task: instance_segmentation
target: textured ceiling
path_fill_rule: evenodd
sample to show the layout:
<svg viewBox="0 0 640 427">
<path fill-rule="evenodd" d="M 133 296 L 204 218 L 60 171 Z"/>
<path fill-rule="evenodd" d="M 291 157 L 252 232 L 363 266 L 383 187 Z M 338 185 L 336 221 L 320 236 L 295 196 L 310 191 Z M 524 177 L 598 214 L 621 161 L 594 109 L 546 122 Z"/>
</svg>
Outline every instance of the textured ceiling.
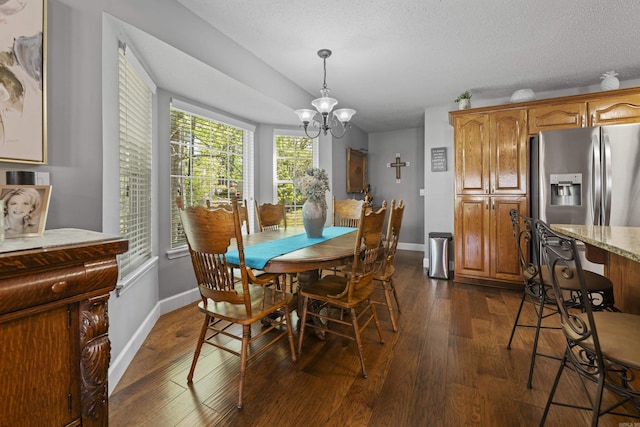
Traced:
<svg viewBox="0 0 640 427">
<path fill-rule="evenodd" d="M 353 122 L 367 132 L 382 131 L 421 126 L 425 108 L 449 103 L 452 110 L 457 106 L 451 101 L 467 88 L 477 99 L 507 97 L 516 89 L 529 88 L 539 92 L 599 84 L 602 72 L 616 70 L 621 80 L 640 79 L 640 2 L 629 0 L 535 0 L 358 0 L 342 1 L 328 0 L 312 3 L 289 0 L 176 0 L 314 96 L 318 96 L 322 81 L 322 61 L 315 53 L 322 48 L 332 49 L 333 55 L 327 61 L 327 83 L 340 107 L 350 107 L 358 110 Z M 302 105 L 291 108 L 310 108 Z"/>
</svg>

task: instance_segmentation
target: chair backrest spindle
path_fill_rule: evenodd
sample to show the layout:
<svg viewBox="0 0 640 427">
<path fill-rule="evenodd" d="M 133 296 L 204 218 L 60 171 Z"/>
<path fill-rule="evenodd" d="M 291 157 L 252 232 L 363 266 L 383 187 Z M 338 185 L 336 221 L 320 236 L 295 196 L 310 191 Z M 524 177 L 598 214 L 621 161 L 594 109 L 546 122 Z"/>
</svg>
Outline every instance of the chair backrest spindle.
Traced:
<svg viewBox="0 0 640 427">
<path fill-rule="evenodd" d="M 354 250 L 354 259 L 358 262 L 353 262 L 351 274 L 346 288 L 339 296 L 347 295 L 348 300 L 352 300 L 354 292 L 366 286 L 372 285 L 373 277 L 380 267 L 379 260 L 380 252 L 384 250 L 381 244 L 387 205 L 386 200 L 378 211 L 369 211 L 366 205 L 362 204 L 361 209 L 361 218 L 359 222 L 358 230 Z"/>
<path fill-rule="evenodd" d="M 385 243 L 383 264 L 382 265 L 381 271 L 384 272 L 388 266 L 394 265 L 393 264 L 397 250 L 403 215 L 405 205 L 402 199 L 396 204 L 395 198 L 391 203 L 389 218 L 387 228 Z"/>
</svg>

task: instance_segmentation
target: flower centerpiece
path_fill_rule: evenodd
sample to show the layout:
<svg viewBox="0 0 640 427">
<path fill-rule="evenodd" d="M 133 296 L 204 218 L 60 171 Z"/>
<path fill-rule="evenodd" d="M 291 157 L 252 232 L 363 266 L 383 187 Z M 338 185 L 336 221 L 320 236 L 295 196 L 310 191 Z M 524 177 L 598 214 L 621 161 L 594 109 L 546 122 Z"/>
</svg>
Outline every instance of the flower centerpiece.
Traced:
<svg viewBox="0 0 640 427">
<path fill-rule="evenodd" d="M 304 227 L 308 237 L 313 238 L 322 237 L 322 233 L 326 219 L 327 206 L 326 197 L 326 192 L 330 190 L 328 176 L 326 170 L 321 168 L 308 168 L 303 173 L 297 174 L 294 178 L 294 186 L 296 193 L 305 196 L 306 200 L 302 208 L 302 215 Z"/>
</svg>

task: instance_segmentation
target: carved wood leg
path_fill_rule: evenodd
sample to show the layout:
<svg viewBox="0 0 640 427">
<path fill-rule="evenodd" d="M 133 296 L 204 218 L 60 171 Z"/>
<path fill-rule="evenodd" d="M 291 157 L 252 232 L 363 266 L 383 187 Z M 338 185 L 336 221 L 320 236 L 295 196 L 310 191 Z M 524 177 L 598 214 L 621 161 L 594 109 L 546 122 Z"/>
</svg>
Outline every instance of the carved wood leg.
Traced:
<svg viewBox="0 0 640 427">
<path fill-rule="evenodd" d="M 110 360 L 110 341 L 108 337 L 108 294 L 80 302 L 80 365 L 81 387 L 82 426 L 108 426 L 108 368 Z"/>
</svg>

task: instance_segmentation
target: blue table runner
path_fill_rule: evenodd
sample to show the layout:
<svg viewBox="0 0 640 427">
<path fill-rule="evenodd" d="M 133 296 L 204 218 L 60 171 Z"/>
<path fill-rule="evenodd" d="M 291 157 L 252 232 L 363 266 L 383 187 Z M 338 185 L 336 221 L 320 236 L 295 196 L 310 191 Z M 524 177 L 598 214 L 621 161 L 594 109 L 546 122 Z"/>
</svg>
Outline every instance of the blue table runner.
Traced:
<svg viewBox="0 0 640 427">
<path fill-rule="evenodd" d="M 305 233 L 258 244 L 250 246 L 244 248 L 245 262 L 247 267 L 254 269 L 262 269 L 267 263 L 272 258 L 337 237 L 356 230 L 356 228 L 331 226 L 324 228 L 322 237 L 318 238 L 308 238 Z M 228 262 L 233 264 L 240 265 L 238 250 L 232 250 L 227 253 L 226 257 Z"/>
</svg>

